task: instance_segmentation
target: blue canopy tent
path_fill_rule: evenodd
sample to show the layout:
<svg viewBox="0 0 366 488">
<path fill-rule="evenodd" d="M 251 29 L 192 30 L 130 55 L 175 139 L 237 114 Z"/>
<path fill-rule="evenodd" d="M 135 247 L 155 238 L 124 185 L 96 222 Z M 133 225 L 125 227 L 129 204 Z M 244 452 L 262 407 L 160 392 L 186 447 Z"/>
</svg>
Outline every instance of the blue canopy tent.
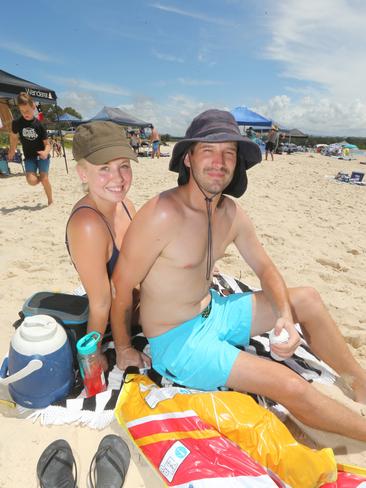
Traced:
<svg viewBox="0 0 366 488">
<path fill-rule="evenodd" d="M 230 111 L 234 117 L 238 125 L 260 127 L 270 127 L 272 124 L 272 120 L 268 119 L 261 115 L 251 110 L 244 106 L 239 106 Z"/>
<path fill-rule="evenodd" d="M 77 117 L 66 112 L 67 113 L 65 113 L 58 117 L 58 122 L 62 123 L 66 124 L 62 127 L 73 127 L 79 125 L 81 121 L 81 119 Z M 58 131 L 61 136 L 63 133 L 59 127 Z"/>
<path fill-rule="evenodd" d="M 80 122 L 80 120 L 79 118 L 68 113 L 65 113 L 60 116 L 59 116 L 58 120 L 61 122 L 70 122 L 72 126 L 73 121 L 74 122 Z"/>
</svg>

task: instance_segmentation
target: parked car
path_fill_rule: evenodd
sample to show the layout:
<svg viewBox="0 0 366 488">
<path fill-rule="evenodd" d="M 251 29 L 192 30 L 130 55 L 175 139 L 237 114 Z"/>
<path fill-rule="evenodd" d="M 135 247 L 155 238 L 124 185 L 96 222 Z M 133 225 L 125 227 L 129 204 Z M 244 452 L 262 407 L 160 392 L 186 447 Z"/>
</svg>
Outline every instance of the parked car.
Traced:
<svg viewBox="0 0 366 488">
<path fill-rule="evenodd" d="M 73 134 L 75 132 L 76 128 L 75 127 L 71 127 L 66 130 L 62 130 L 62 135 L 71 134 Z"/>
<path fill-rule="evenodd" d="M 290 154 L 291 153 L 298 151 L 298 147 L 296 144 L 292 143 L 284 143 L 286 144 L 282 144 L 282 152 Z"/>
</svg>

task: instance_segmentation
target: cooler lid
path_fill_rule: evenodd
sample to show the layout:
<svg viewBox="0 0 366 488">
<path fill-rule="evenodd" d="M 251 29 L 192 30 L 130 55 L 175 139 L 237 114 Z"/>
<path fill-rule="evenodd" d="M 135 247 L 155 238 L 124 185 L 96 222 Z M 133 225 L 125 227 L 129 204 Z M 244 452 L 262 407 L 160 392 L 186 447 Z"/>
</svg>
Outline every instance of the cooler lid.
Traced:
<svg viewBox="0 0 366 488">
<path fill-rule="evenodd" d="M 35 315 L 31 317 L 26 317 L 13 336 L 11 342 L 13 348 L 22 355 L 43 354 L 49 354 L 56 351 L 64 345 L 67 340 L 67 336 L 65 331 L 61 325 L 52 317 L 45 315 Z"/>
</svg>

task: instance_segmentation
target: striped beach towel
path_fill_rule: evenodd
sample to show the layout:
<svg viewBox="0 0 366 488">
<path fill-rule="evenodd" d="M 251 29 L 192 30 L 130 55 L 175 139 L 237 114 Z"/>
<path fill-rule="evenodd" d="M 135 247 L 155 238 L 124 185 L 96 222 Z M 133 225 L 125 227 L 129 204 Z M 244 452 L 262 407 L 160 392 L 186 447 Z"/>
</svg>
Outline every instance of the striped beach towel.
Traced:
<svg viewBox="0 0 366 488">
<path fill-rule="evenodd" d="M 22 416 L 34 421 L 38 419 L 43 425 L 74 423 L 88 426 L 92 428 L 101 429 L 105 427 L 115 419 L 113 411 L 124 380 L 124 374 L 116 365 L 116 356 L 113 341 L 104 343 L 104 351 L 107 357 L 109 366 L 106 376 L 108 386 L 107 390 L 90 398 L 86 398 L 82 389 L 82 383 L 79 378 L 74 389 L 66 399 L 57 402 L 44 409 L 34 410 L 28 410 L 23 407 L 17 406 Z M 315 381 L 326 384 L 334 384 L 336 377 L 334 371 L 311 352 L 303 337 L 302 343 L 291 358 L 282 363 L 289 367 L 310 382 Z M 217 290 L 220 294 L 224 295 L 249 291 L 255 291 L 243 283 L 227 275 L 219 274 L 214 277 L 212 287 Z M 266 333 L 252 338 L 249 345 L 243 349 L 250 353 L 271 360 L 269 344 L 269 335 Z M 150 356 L 150 348 L 147 340 L 143 335 L 141 329 L 135 328 L 132 341 L 134 347 Z M 286 409 L 266 398 L 254 396 L 259 403 L 274 411 L 283 419 L 286 415 Z M 175 385 L 170 381 L 152 369 L 148 371 L 139 371 L 149 376 L 157 384 L 164 387 Z"/>
</svg>

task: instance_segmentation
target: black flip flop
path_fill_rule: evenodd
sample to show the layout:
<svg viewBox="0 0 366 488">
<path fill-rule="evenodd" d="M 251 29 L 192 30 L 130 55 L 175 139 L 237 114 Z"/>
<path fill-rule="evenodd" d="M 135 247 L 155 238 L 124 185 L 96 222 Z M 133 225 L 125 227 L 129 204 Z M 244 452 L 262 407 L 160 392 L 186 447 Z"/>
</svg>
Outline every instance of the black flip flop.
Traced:
<svg viewBox="0 0 366 488">
<path fill-rule="evenodd" d="M 89 471 L 88 477 L 90 488 L 120 488 L 123 486 L 129 465 L 131 455 L 127 445 L 118 435 L 106 435 L 101 441 L 97 451 L 92 460 Z"/>
<path fill-rule="evenodd" d="M 77 488 L 77 466 L 70 446 L 66 440 L 62 439 L 58 439 L 50 444 L 43 452 L 40 457 L 37 464 L 37 474 L 41 488 Z"/>
</svg>

